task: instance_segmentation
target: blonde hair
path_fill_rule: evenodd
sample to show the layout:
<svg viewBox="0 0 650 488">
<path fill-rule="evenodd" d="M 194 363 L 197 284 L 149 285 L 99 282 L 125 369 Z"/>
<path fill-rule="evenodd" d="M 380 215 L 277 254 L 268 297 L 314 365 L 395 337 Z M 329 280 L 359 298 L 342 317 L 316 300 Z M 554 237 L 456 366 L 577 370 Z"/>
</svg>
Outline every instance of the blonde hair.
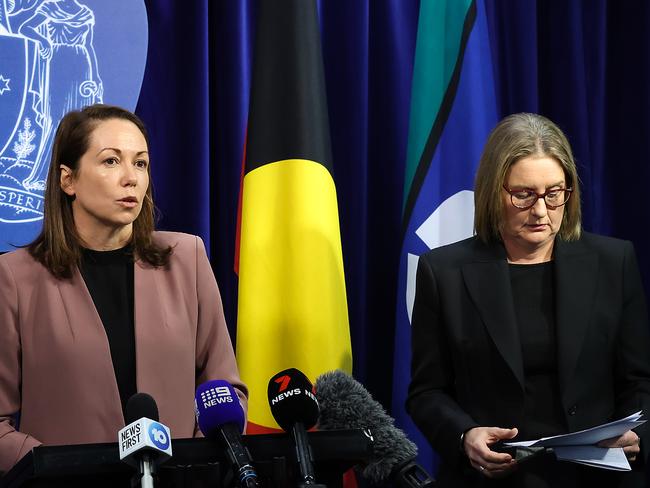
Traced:
<svg viewBox="0 0 650 488">
<path fill-rule="evenodd" d="M 558 235 L 562 239 L 567 241 L 576 240 L 581 236 L 581 213 L 579 180 L 575 163 L 569 142 L 559 127 L 547 118 L 537 114 L 527 113 L 520 113 L 510 115 L 501 120 L 490 134 L 483 150 L 475 181 L 475 205 L 474 228 L 476 234 L 485 243 L 501 241 L 500 231 L 503 215 L 503 207 L 502 190 L 509 168 L 521 159 L 530 156 L 550 157 L 557 161 L 563 169 L 565 175 L 567 188 L 573 189 L 572 195 L 567 203 Z"/>
</svg>

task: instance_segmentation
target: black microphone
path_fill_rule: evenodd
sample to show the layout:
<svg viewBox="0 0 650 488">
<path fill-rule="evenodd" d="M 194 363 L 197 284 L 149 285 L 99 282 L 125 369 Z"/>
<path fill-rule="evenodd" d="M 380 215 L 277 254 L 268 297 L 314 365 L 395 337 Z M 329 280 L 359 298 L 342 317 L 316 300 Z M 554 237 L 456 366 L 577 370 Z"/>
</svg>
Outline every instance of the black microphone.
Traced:
<svg viewBox="0 0 650 488">
<path fill-rule="evenodd" d="M 170 457 L 172 453 L 170 429 L 158 422 L 159 418 L 158 408 L 154 399 L 146 393 L 136 393 L 127 400 L 125 411 L 126 426 L 118 432 L 118 443 L 120 459 L 138 469 L 139 473 L 140 483 L 143 488 L 153 488 L 154 460 L 157 465 Z"/>
<path fill-rule="evenodd" d="M 435 485 L 435 481 L 415 460 L 417 453 L 417 446 L 407 438 L 406 434 L 394 425 L 394 419 L 389 416 L 384 409 L 359 382 L 343 371 L 337 370 L 323 374 L 316 379 L 316 396 L 320 405 L 319 429 L 324 430 L 355 429 L 369 430 L 373 438 L 373 457 L 362 471 L 362 475 L 374 483 L 381 483 L 387 480 L 391 481 L 400 488 L 428 488 Z"/>
<path fill-rule="evenodd" d="M 238 397 L 232 385 L 224 380 L 213 380 L 202 384 L 196 389 L 195 404 L 195 410 L 199 428 L 206 438 L 216 438 L 224 447 L 229 459 L 239 478 L 240 485 L 244 488 L 257 488 L 257 474 L 252 465 L 252 460 L 249 452 L 242 442 L 241 434 L 244 428 L 245 420 L 244 412 Z"/>
<path fill-rule="evenodd" d="M 272 415 L 280 427 L 287 432 L 291 433 L 296 446 L 296 455 L 302 481 L 298 485 L 313 488 L 326 486 L 316 483 L 313 466 L 313 457 L 307 434 L 307 430 L 315 425 L 318 419 L 319 411 L 318 402 L 313 392 L 313 385 L 303 373 L 293 367 L 275 374 L 269 381 L 268 388 L 268 399 Z"/>
</svg>

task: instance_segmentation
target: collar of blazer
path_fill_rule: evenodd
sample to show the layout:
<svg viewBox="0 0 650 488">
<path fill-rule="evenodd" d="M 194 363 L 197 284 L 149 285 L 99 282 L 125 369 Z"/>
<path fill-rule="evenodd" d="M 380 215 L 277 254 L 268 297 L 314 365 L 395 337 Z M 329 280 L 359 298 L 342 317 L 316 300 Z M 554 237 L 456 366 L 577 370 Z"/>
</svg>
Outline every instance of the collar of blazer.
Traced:
<svg viewBox="0 0 650 488">
<path fill-rule="evenodd" d="M 597 282 L 598 266 L 598 256 L 580 241 L 566 242 L 556 239 L 554 253 L 556 326 L 558 347 L 558 367 L 560 388 L 562 392 L 568 391 L 587 328 L 589 324 Z M 523 363 L 521 355 L 521 345 L 514 307 L 509 271 L 504 246 L 499 243 L 485 245 L 475 238 L 474 243 L 475 259 L 462 266 L 462 274 L 469 293 L 478 310 L 487 330 L 499 351 L 523 389 L 524 382 Z"/>
</svg>

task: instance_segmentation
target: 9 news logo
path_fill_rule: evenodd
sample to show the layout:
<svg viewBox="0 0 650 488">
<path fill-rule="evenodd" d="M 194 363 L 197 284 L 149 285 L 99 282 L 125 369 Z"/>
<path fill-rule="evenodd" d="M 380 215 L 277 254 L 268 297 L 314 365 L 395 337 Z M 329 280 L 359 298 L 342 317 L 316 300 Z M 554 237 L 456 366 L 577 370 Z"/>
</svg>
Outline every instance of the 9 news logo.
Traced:
<svg viewBox="0 0 650 488">
<path fill-rule="evenodd" d="M 169 436 L 168 436 L 164 427 L 160 424 L 156 422 L 152 422 L 149 426 L 148 431 L 149 438 L 153 443 L 156 447 L 162 450 L 166 450 L 169 448 L 170 442 Z"/>
</svg>

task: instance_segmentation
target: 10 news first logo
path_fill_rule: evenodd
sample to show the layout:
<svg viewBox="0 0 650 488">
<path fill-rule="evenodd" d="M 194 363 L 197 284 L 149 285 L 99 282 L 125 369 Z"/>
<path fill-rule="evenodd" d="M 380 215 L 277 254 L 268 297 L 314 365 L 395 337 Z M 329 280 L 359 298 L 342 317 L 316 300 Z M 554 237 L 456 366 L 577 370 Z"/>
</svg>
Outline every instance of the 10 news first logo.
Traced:
<svg viewBox="0 0 650 488">
<path fill-rule="evenodd" d="M 145 417 L 144 417 L 122 428 L 118 433 L 118 440 L 120 456 L 121 460 L 129 461 L 128 457 L 135 452 L 143 449 L 153 451 L 159 454 L 159 461 L 169 458 L 172 454 L 170 429 L 168 427 L 160 423 Z"/>
</svg>

